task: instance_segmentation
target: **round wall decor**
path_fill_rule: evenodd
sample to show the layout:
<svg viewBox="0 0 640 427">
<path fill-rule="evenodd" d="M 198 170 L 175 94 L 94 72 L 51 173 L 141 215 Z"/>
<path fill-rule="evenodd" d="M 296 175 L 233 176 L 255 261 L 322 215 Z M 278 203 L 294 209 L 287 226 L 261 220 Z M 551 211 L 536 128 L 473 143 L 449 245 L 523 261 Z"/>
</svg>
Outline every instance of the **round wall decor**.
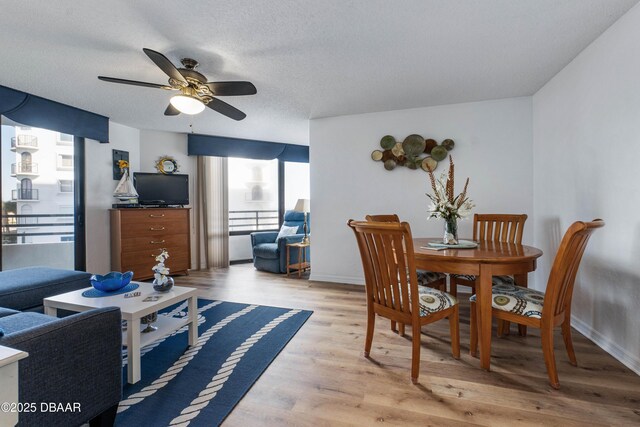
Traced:
<svg viewBox="0 0 640 427">
<path fill-rule="evenodd" d="M 426 171 L 437 169 L 438 162 L 444 160 L 447 156 L 449 151 L 453 149 L 456 143 L 451 139 L 444 139 L 440 145 L 433 139 L 424 139 L 421 135 L 415 134 L 411 134 L 404 139 L 403 142 L 398 142 L 394 136 L 390 135 L 383 136 L 380 141 L 380 146 L 383 150 L 377 149 L 371 153 L 372 160 L 382 162 L 385 169 L 390 171 L 394 169 L 398 166 L 403 166 L 413 170 L 420 169 Z"/>
<path fill-rule="evenodd" d="M 162 156 L 155 164 L 156 169 L 161 173 L 166 174 L 172 174 L 178 172 L 179 167 L 176 160 L 172 157 L 168 156 Z"/>
</svg>

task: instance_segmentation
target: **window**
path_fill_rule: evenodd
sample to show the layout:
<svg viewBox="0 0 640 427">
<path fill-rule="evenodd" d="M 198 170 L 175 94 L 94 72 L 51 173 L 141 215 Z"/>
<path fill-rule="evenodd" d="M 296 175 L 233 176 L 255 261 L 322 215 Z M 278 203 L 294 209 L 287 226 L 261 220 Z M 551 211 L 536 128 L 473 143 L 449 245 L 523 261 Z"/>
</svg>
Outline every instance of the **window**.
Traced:
<svg viewBox="0 0 640 427">
<path fill-rule="evenodd" d="M 57 163 L 58 169 L 72 169 L 73 167 L 73 155 L 67 154 L 58 154 L 58 165 Z"/>
<path fill-rule="evenodd" d="M 60 267 L 65 263 L 64 267 L 70 269 L 83 269 L 85 256 L 84 239 L 73 237 L 77 226 L 84 238 L 83 225 L 74 220 L 75 206 L 82 215 L 82 196 L 74 194 L 75 182 L 82 182 L 84 169 L 74 170 L 75 163 L 83 160 L 82 150 L 76 152 L 75 137 L 50 130 L 33 127 L 26 132 L 26 127 L 2 117 L 0 136 L 2 164 L 0 179 L 2 183 L 3 220 L 15 222 L 12 226 L 5 226 L 2 237 L 1 269 L 5 270 L 30 265 L 46 265 Z M 72 142 L 64 147 L 57 144 L 59 140 Z M 79 150 L 83 148 L 82 144 L 78 144 Z"/>
<path fill-rule="evenodd" d="M 279 200 L 278 195 L 278 160 L 258 160 L 234 158 L 228 158 L 228 168 L 229 228 L 230 234 L 245 234 L 258 230 L 274 230 L 279 228 L 278 213 Z"/>
<path fill-rule="evenodd" d="M 25 178 L 20 181 L 19 190 L 19 200 L 32 200 L 33 198 L 32 180 L 28 178 Z"/>
<path fill-rule="evenodd" d="M 284 183 L 284 187 L 285 201 L 284 206 L 285 210 L 293 210 L 298 199 L 310 199 L 310 171 L 309 164 L 307 163 L 285 162 Z"/>
<path fill-rule="evenodd" d="M 62 133 L 58 133 L 57 138 L 57 144 L 60 145 L 73 145 L 73 135 L 66 134 Z"/>
<path fill-rule="evenodd" d="M 69 193 L 73 192 L 73 180 L 60 180 L 58 181 L 59 187 L 59 192 L 64 193 Z"/>
</svg>

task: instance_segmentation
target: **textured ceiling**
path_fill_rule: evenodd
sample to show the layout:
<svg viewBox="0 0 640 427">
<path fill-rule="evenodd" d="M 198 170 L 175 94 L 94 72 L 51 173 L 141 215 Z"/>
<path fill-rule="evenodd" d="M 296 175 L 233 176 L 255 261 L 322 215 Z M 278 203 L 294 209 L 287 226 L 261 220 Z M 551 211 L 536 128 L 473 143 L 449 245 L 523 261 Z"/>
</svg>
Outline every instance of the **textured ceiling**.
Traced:
<svg viewBox="0 0 640 427">
<path fill-rule="evenodd" d="M 0 83 L 108 116 L 114 121 L 135 128 L 187 132 L 191 123 L 195 132 L 308 144 L 308 120 L 312 118 L 530 95 L 535 92 L 639 0 L 282 0 L 274 1 L 240 0 L 203 1 L 82 0 L 30 1 L 3 0 L 0 16 Z M 200 60 L 199 70 L 212 81 L 249 80 L 258 88 L 258 95 L 222 98 L 248 114 L 245 120 L 237 122 L 209 110 L 197 116 L 164 117 L 170 93 L 166 91 L 101 82 L 96 77 L 101 75 L 166 84 L 167 78 L 141 51 L 144 46 L 162 52 L 177 65 L 183 56 Z"/>
</svg>

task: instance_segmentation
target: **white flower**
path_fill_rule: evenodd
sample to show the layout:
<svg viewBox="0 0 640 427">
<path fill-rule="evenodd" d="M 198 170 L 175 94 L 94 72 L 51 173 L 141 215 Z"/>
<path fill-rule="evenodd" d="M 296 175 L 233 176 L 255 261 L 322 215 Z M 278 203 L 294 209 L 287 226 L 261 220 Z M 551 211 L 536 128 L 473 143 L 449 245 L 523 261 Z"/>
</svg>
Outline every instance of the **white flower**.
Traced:
<svg viewBox="0 0 640 427">
<path fill-rule="evenodd" d="M 165 283 L 167 280 L 166 275 L 168 275 L 170 270 L 166 267 L 164 263 L 167 258 L 169 258 L 169 253 L 163 248 L 161 253 L 155 257 L 157 264 L 151 268 L 154 272 L 154 276 L 159 283 Z"/>
<path fill-rule="evenodd" d="M 449 176 L 448 172 L 442 172 L 437 180 L 431 173 L 430 176 L 433 194 L 426 193 L 431 202 L 427 210 L 428 218 L 441 218 L 447 220 L 460 218 L 461 219 L 468 217 L 475 206 L 468 198 L 466 193 L 468 182 L 468 178 L 463 191 L 451 200 L 447 192 L 447 187 Z M 450 158 L 451 168 L 453 167 L 453 162 Z"/>
</svg>

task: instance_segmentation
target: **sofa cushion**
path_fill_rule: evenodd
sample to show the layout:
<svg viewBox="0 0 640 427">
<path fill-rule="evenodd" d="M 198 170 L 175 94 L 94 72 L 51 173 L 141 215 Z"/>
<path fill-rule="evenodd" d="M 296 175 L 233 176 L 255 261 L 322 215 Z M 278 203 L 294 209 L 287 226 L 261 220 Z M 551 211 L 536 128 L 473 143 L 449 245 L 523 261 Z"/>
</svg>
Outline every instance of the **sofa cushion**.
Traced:
<svg viewBox="0 0 640 427">
<path fill-rule="evenodd" d="M 44 298 L 90 286 L 90 280 L 91 274 L 84 272 L 44 267 L 30 267 L 0 272 L 0 307 L 4 307 L 19 310 L 23 310 L 41 306 Z"/>
<path fill-rule="evenodd" d="M 37 326 L 58 320 L 57 318 L 38 313 L 29 312 L 27 313 L 20 313 L 0 318 L 0 329 L 4 331 L 4 335 L 8 335 L 12 333 L 28 329 Z"/>
<path fill-rule="evenodd" d="M 254 256 L 257 257 L 269 259 L 278 259 L 279 255 L 278 248 L 278 243 L 265 243 L 254 246 Z"/>
<path fill-rule="evenodd" d="M 19 313 L 19 311 L 14 310 L 6 308 L 0 307 L 0 318 L 11 315 Z"/>
<path fill-rule="evenodd" d="M 284 225 L 283 224 L 276 238 L 276 241 L 281 238 L 297 234 L 298 228 L 298 226 L 291 226 L 291 227 Z"/>
</svg>

